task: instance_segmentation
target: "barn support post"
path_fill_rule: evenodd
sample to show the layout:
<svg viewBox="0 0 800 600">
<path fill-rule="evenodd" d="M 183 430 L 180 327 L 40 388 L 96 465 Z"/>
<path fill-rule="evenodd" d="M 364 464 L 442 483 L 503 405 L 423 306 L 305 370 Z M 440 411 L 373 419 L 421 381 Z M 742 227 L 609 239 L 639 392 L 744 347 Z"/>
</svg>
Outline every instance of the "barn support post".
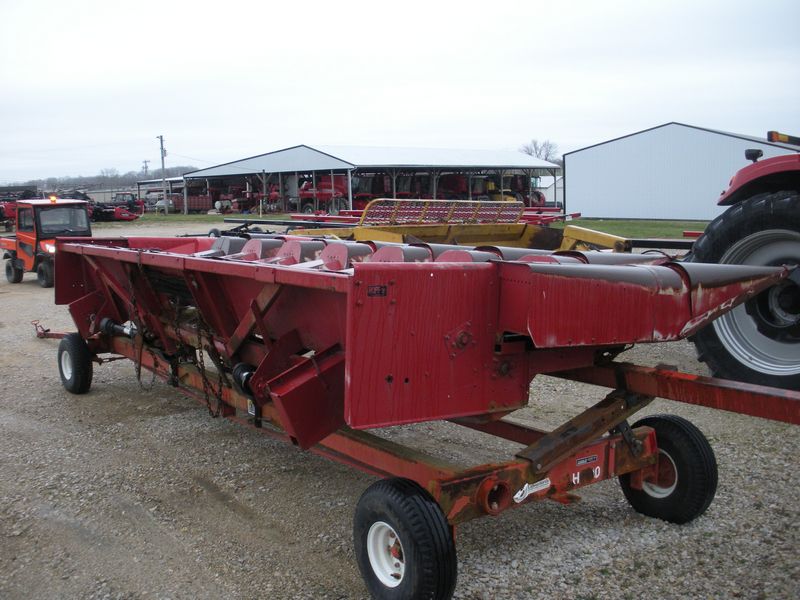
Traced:
<svg viewBox="0 0 800 600">
<path fill-rule="evenodd" d="M 432 183 L 432 199 L 436 200 L 437 194 L 437 189 L 438 179 L 440 175 L 440 170 L 432 170 L 430 175 Z"/>
<path fill-rule="evenodd" d="M 347 169 L 347 178 L 348 200 L 348 210 L 353 210 L 352 187 L 352 169 Z"/>
<path fill-rule="evenodd" d="M 264 199 L 267 195 L 267 181 L 266 174 L 264 170 L 262 170 L 261 178 L 262 188 L 262 194 L 259 200 L 259 217 L 263 217 L 263 209 Z"/>
<path fill-rule="evenodd" d="M 316 171 L 312 171 L 312 178 L 313 200 L 314 212 L 317 212 L 319 210 L 319 206 L 317 192 Z"/>
<path fill-rule="evenodd" d="M 283 188 L 282 173 L 278 172 L 278 179 L 279 197 L 281 205 L 281 211 L 286 213 L 286 202 Z"/>
</svg>

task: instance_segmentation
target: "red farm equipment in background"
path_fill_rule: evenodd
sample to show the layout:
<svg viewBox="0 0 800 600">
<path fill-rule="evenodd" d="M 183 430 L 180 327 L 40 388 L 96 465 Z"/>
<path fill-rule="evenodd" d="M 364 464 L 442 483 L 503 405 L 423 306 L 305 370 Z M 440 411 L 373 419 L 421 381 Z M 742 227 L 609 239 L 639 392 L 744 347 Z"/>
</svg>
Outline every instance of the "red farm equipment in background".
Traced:
<svg viewBox="0 0 800 600">
<path fill-rule="evenodd" d="M 649 417 L 630 426 L 627 419 L 658 396 L 800 424 L 799 393 L 726 382 L 616 362 L 614 358 L 635 343 L 662 342 L 687 337 L 737 304 L 790 277 L 791 268 L 675 263 L 661 256 L 580 252 L 555 252 L 517 248 L 345 242 L 251 233 L 243 237 L 90 239 L 58 242 L 55 302 L 67 305 L 78 330 L 62 339 L 57 363 L 66 390 L 84 394 L 91 385 L 94 359 L 102 363 L 104 354 L 127 357 L 207 405 L 213 415 L 226 417 L 384 478 L 366 489 L 355 511 L 354 540 L 359 568 L 374 597 L 450 598 L 456 582 L 455 526 L 543 499 L 570 503 L 579 487 L 618 477 L 627 500 L 640 513 L 681 524 L 702 515 L 714 497 L 718 472 L 712 449 L 697 428 L 676 416 Z M 430 420 L 445 420 L 520 443 L 520 449 L 510 460 L 465 467 L 396 444 L 366 430 Z M 538 374 L 550 374 L 613 388 L 604 399 L 551 432 L 530 428 L 502 418 L 527 404 L 530 380 Z"/>
</svg>

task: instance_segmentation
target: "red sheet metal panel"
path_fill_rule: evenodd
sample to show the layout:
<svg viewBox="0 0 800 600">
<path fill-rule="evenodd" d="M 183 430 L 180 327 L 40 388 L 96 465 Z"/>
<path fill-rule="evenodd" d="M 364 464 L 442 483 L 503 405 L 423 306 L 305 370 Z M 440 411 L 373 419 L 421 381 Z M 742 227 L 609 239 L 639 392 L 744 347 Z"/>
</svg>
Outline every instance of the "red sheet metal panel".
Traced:
<svg viewBox="0 0 800 600">
<path fill-rule="evenodd" d="M 500 330 L 528 334 L 537 348 L 616 345 L 629 343 L 677 340 L 689 335 L 721 314 L 765 289 L 787 275 L 787 270 L 775 269 L 770 272 L 757 268 L 734 265 L 700 265 L 672 263 L 668 265 L 549 264 L 545 263 L 500 263 Z"/>
<path fill-rule="evenodd" d="M 500 265 L 501 306 L 500 330 L 528 333 L 537 348 L 547 348 L 589 345 L 597 346 L 644 341 L 657 341 L 677 339 L 690 308 L 686 287 L 680 275 L 670 268 L 649 266 L 616 266 L 585 264 L 520 264 L 506 263 Z"/>
<path fill-rule="evenodd" d="M 365 428 L 499 411 L 526 404 L 529 379 L 524 353 L 499 357 L 494 354 L 498 312 L 498 283 L 496 266 L 491 263 L 364 263 L 356 265 L 352 291 L 348 298 L 345 418 L 352 428 Z"/>
</svg>

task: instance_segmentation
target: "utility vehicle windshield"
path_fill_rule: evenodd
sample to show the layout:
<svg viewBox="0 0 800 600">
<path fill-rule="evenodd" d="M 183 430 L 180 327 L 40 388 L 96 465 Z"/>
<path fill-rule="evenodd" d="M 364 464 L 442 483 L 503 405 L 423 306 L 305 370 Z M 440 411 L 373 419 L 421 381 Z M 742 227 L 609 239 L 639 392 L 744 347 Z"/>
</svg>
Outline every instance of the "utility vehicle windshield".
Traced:
<svg viewBox="0 0 800 600">
<path fill-rule="evenodd" d="M 72 205 L 68 206 L 61 206 L 43 207 L 39 210 L 40 236 L 44 237 L 60 235 L 79 236 L 89 236 L 91 233 L 86 206 L 82 205 Z"/>
</svg>

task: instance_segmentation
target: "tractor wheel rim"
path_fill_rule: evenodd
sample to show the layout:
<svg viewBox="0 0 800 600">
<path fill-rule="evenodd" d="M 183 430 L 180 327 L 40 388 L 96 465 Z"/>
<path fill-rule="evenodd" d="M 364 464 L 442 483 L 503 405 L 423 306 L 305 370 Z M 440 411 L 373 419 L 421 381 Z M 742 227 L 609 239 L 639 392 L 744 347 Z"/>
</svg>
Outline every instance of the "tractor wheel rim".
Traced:
<svg viewBox="0 0 800 600">
<path fill-rule="evenodd" d="M 674 461 L 671 456 L 662 449 L 659 449 L 657 481 L 655 483 L 644 481 L 642 485 L 643 491 L 652 497 L 662 499 L 671 495 L 677 487 L 678 481 L 677 468 Z"/>
<path fill-rule="evenodd" d="M 367 535 L 367 552 L 371 567 L 375 575 L 382 584 L 390 588 L 395 588 L 402 582 L 405 569 L 404 553 L 401 541 L 395 530 L 388 524 L 382 521 L 377 521 L 371 526 Z"/>
<path fill-rule="evenodd" d="M 743 304 L 714 321 L 713 325 L 720 341 L 727 351 L 741 363 L 756 371 L 772 376 L 791 376 L 800 374 L 800 343 L 785 342 L 773 339 L 759 331 L 757 323 Z M 776 264 L 791 256 L 800 261 L 800 233 L 787 230 L 766 230 L 749 236 L 735 244 L 723 255 L 720 262 L 758 266 Z M 778 304 L 782 294 L 797 293 L 797 285 L 790 282 L 783 282 L 768 292 L 768 303 L 774 322 L 788 326 L 798 322 L 800 315 L 787 311 Z"/>
<path fill-rule="evenodd" d="M 71 379 L 73 370 L 71 358 L 68 352 L 63 352 L 61 356 L 61 367 L 62 373 L 67 380 Z"/>
</svg>

